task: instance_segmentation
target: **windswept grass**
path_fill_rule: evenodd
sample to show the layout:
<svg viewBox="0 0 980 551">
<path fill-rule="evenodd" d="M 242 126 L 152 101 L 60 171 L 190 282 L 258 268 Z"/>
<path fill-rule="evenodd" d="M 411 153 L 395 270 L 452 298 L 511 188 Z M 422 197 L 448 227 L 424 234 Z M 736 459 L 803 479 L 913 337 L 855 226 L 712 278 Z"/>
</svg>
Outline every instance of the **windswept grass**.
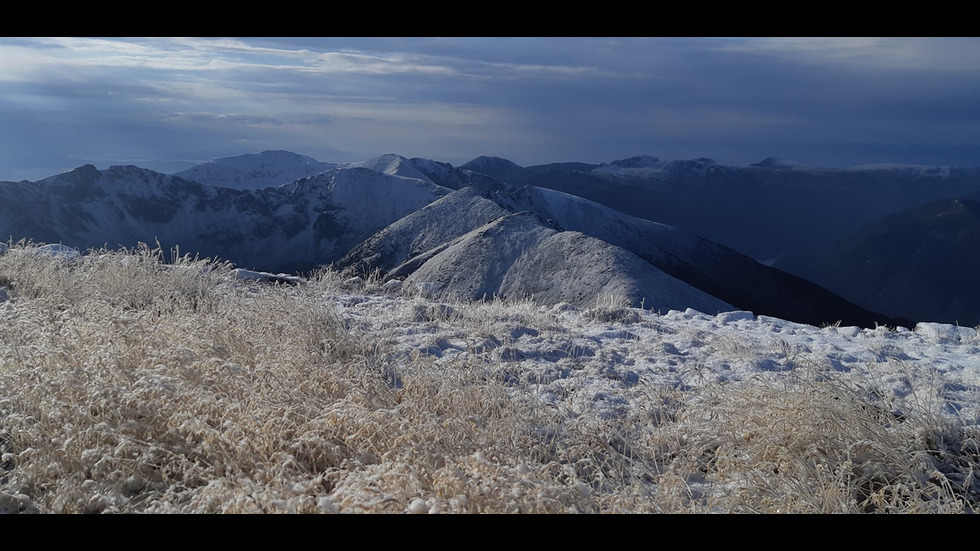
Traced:
<svg viewBox="0 0 980 551">
<path fill-rule="evenodd" d="M 21 243 L 0 254 L 0 283 L 10 298 L 0 303 L 0 512 L 85 513 L 523 512 L 527 513 L 682 512 L 973 512 L 980 493 L 973 473 L 980 460 L 976 430 L 952 426 L 925 409 L 898 420 L 850 388 L 822 375 L 787 377 L 784 385 L 761 380 L 738 385 L 709 384 L 697 389 L 638 387 L 645 397 L 626 416 L 609 419 L 581 416 L 537 399 L 531 382 L 503 369 L 501 356 L 513 327 L 545 334 L 562 331 L 554 311 L 525 302 L 444 303 L 397 294 L 388 317 L 369 327 L 353 323 L 330 297 L 342 293 L 386 292 L 380 281 L 352 282 L 327 270 L 299 286 L 255 284 L 235 280 L 228 264 L 166 255 L 156 248 L 93 251 L 75 262 L 36 253 L 38 247 Z M 395 354 L 392 345 L 399 327 L 409 324 L 452 324 L 460 334 L 485 343 L 459 359 L 437 362 L 427 354 Z M 601 323 L 635 322 L 635 313 L 610 301 L 582 314 Z"/>
</svg>

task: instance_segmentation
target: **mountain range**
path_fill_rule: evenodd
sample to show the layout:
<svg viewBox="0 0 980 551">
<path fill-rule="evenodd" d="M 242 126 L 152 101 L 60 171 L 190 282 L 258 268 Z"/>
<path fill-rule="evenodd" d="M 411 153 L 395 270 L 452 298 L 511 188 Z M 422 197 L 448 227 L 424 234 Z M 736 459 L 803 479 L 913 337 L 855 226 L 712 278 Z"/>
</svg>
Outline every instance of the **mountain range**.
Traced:
<svg viewBox="0 0 980 551">
<path fill-rule="evenodd" d="M 839 322 L 849 325 L 913 325 L 915 320 L 883 298 L 886 308 L 874 309 L 850 296 L 857 305 L 810 281 L 799 263 L 793 275 L 757 259 L 789 257 L 855 231 L 881 213 L 890 214 L 938 197 L 980 191 L 980 180 L 967 170 L 897 167 L 829 170 L 773 159 L 748 167 L 733 167 L 705 159 L 672 162 L 641 156 L 605 164 L 568 163 L 523 168 L 502 158 L 480 157 L 458 167 L 440 161 L 387 155 L 358 163 L 332 164 L 281 150 L 215 160 L 171 175 L 132 166 L 114 166 L 101 171 L 90 165 L 34 182 L 0 182 L 0 236 L 69 245 L 82 249 L 159 242 L 162 247 L 228 260 L 244 268 L 274 272 L 305 272 L 328 264 L 356 275 L 372 273 L 432 292 L 474 299 L 496 296 L 592 306 L 603 296 L 626 297 L 632 304 L 663 311 L 690 308 L 710 313 L 740 310 L 816 325 Z"/>
<path fill-rule="evenodd" d="M 501 158 L 479 157 L 460 166 L 465 169 L 479 171 L 517 186 L 529 184 L 562 191 L 590 199 L 631 215 L 677 226 L 763 261 L 773 261 L 780 256 L 825 245 L 871 221 L 933 200 L 946 199 L 980 192 L 980 168 L 940 167 L 912 165 L 870 165 L 842 168 L 820 168 L 785 159 L 769 158 L 750 166 L 734 166 L 703 158 L 668 162 L 652 156 L 640 156 L 601 164 L 559 163 L 522 167 Z"/>
<path fill-rule="evenodd" d="M 82 249 L 104 247 L 132 247 L 141 242 L 231 261 L 243 267 L 291 271 L 310 270 L 338 258 L 363 239 L 450 191 L 431 182 L 390 175 L 360 167 L 334 169 L 277 186 L 258 189 L 218 187 L 133 166 L 113 166 L 103 171 L 87 164 L 71 171 L 35 182 L 0 182 L 0 235 L 68 245 Z"/>
<path fill-rule="evenodd" d="M 561 163 L 523 167 L 503 159 L 482 156 L 460 166 L 478 170 L 518 185 L 527 184 L 564 191 L 594 200 L 628 214 L 681 227 L 717 243 L 724 244 L 765 263 L 817 283 L 855 303 L 875 311 L 910 319 L 974 326 L 980 325 L 980 287 L 974 284 L 980 274 L 974 205 L 980 196 L 980 168 L 884 164 L 824 169 L 785 159 L 769 158 L 750 166 L 731 166 L 705 158 L 668 162 L 648 155 L 599 164 Z"/>
</svg>

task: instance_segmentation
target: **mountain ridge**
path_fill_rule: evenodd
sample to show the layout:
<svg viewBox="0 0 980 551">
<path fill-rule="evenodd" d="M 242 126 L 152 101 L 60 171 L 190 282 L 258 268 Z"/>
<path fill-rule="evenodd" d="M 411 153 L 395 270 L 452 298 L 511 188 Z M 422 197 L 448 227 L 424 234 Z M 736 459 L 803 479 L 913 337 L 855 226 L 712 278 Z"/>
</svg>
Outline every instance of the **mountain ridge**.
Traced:
<svg viewBox="0 0 980 551">
<path fill-rule="evenodd" d="M 880 176 L 868 177 L 864 174 L 893 174 L 886 168 L 851 170 L 798 169 L 803 164 L 772 158 L 750 167 L 734 167 L 706 158 L 669 162 L 645 154 L 598 164 L 570 162 L 524 167 L 505 159 L 483 156 L 457 167 L 445 162 L 387 154 L 358 163 L 312 164 L 309 158 L 281 150 L 220 159 L 239 178 L 231 188 L 225 178 L 202 182 L 130 166 L 98 170 L 91 164 L 35 182 L 0 183 L 5 209 L 0 206 L 0 234 L 76 245 L 82 248 L 158 241 L 233 261 L 252 270 L 307 271 L 333 263 L 346 268 L 381 266 L 393 277 L 408 277 L 448 247 L 447 243 L 499 217 L 528 211 L 541 218 L 542 224 L 564 232 L 575 232 L 638 256 L 653 267 L 733 306 L 798 321 L 802 311 L 772 309 L 779 302 L 812 305 L 804 323 L 835 323 L 827 312 L 844 305 L 832 299 L 823 313 L 813 306 L 826 291 L 811 291 L 801 276 L 764 270 L 738 250 L 675 224 L 651 220 L 658 209 L 689 206 L 707 220 L 725 220 L 733 234 L 764 219 L 763 233 L 781 235 L 785 224 L 807 213 L 779 211 L 786 197 L 806 197 L 827 173 L 850 174 L 835 189 L 848 190 L 851 182 L 871 183 L 862 192 L 870 197 L 890 187 Z M 604 191 L 606 203 L 587 197 L 604 186 L 620 192 L 636 207 L 647 209 L 641 217 L 609 205 L 612 191 Z M 955 180 L 957 170 L 907 169 L 900 171 L 931 182 Z M 739 212 L 745 197 L 764 198 L 775 191 L 777 196 L 768 200 L 772 211 Z M 438 202 L 467 187 L 482 190 L 457 206 Z M 262 171 L 244 170 L 262 159 L 277 158 L 282 162 L 266 162 Z M 282 183 L 298 167 L 313 174 Z M 479 215 L 464 221 L 456 208 Z M 769 282 L 768 298 L 764 285 L 748 285 L 752 279 Z M 855 319 L 869 326 L 867 310 Z M 878 320 L 907 321 L 878 315 Z M 915 187 L 903 179 L 899 188 Z M 38 187 L 46 189 L 45 197 L 37 196 Z"/>
</svg>

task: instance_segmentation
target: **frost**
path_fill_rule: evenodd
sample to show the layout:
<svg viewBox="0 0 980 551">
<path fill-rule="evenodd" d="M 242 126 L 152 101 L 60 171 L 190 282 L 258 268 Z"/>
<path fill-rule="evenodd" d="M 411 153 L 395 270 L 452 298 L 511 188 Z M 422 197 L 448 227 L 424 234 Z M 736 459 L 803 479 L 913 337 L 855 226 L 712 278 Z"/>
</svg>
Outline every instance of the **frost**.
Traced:
<svg viewBox="0 0 980 551">
<path fill-rule="evenodd" d="M 428 299 L 410 288 L 390 289 L 369 282 L 353 292 L 343 289 L 347 275 L 329 271 L 300 285 L 247 284 L 231 267 L 187 260 L 183 269 L 162 269 L 152 255 L 99 255 L 69 267 L 45 257 L 7 253 L 0 258 L 0 276 L 34 285 L 0 308 L 0 512 L 357 513 L 768 511 L 965 510 L 976 506 L 976 424 L 980 416 L 980 367 L 976 329 L 921 323 L 912 331 L 812 326 L 738 310 L 707 313 L 691 308 L 660 313 L 626 305 L 614 294 L 585 307 L 502 300 Z M 879 503 L 878 480 L 888 480 L 921 497 Z"/>
</svg>

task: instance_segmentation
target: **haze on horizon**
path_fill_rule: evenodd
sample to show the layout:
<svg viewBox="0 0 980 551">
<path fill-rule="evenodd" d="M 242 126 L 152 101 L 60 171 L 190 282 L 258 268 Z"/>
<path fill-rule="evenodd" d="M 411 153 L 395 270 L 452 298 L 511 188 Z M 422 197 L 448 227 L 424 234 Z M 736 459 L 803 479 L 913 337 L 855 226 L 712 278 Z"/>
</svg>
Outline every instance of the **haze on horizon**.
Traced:
<svg viewBox="0 0 980 551">
<path fill-rule="evenodd" d="M 524 166 L 565 161 L 606 162 L 636 155 L 651 155 L 666 159 L 710 158 L 744 166 L 774 156 L 826 167 L 879 163 L 979 166 L 980 157 L 980 38 L 81 38 L 0 37 L 0 180 L 35 180 L 90 163 L 102 168 L 115 164 L 134 164 L 166 172 L 213 159 L 280 148 L 331 162 L 359 161 L 389 152 L 461 164 L 483 154 L 504 157 Z"/>
</svg>

